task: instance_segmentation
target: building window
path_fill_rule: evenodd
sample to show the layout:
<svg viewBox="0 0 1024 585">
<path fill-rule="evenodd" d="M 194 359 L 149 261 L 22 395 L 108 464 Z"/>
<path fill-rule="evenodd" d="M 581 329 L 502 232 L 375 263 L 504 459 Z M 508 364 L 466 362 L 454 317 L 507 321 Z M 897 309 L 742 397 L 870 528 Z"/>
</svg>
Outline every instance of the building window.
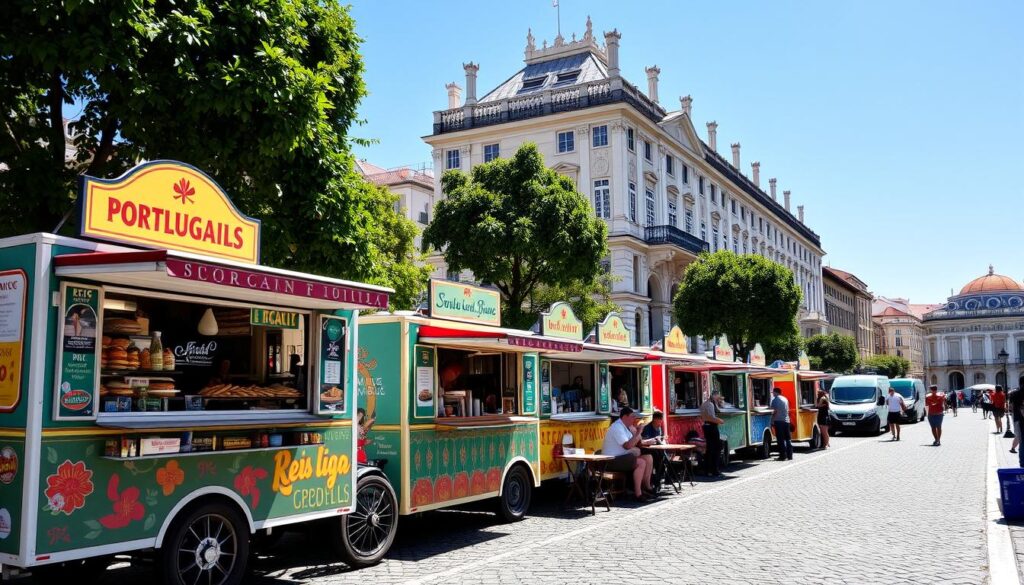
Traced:
<svg viewBox="0 0 1024 585">
<path fill-rule="evenodd" d="M 596 216 L 603 219 L 610 219 L 610 188 L 608 179 L 594 180 L 594 204 Z"/>
<path fill-rule="evenodd" d="M 687 208 L 685 211 L 685 230 L 688 234 L 693 232 L 693 212 L 692 208 Z"/>
<path fill-rule="evenodd" d="M 644 140 L 644 156 L 647 161 L 652 161 L 652 145 L 650 141 Z"/>
<path fill-rule="evenodd" d="M 627 142 L 627 146 L 628 150 L 633 151 L 635 150 L 635 137 L 633 128 L 627 128 L 626 133 Z"/>
<path fill-rule="evenodd" d="M 738 254 L 739 252 L 738 238 L 735 236 L 733 236 L 732 241 L 733 252 Z"/>
<path fill-rule="evenodd" d="M 698 190 L 699 194 L 703 195 L 705 187 L 705 178 L 701 175 L 698 179 Z M 712 200 L 714 200 L 714 186 L 712 186 Z"/>
<path fill-rule="evenodd" d="M 667 174 L 674 176 L 674 158 L 670 155 L 666 155 L 666 170 Z"/>
<path fill-rule="evenodd" d="M 702 220 L 700 224 L 700 234 L 701 240 L 706 242 L 707 240 L 707 229 L 706 222 Z"/>
<path fill-rule="evenodd" d="M 731 212 L 735 215 L 737 212 L 737 204 L 735 199 L 734 198 L 731 202 Z M 724 198 L 723 201 L 724 203 Z"/>
<path fill-rule="evenodd" d="M 558 148 L 558 153 L 565 153 L 574 151 L 574 131 L 566 131 L 564 132 L 559 132 L 557 136 Z"/>
<path fill-rule="evenodd" d="M 740 209 L 741 217 L 741 221 L 746 221 L 746 212 L 745 207 L 741 206 Z"/>
<path fill-rule="evenodd" d="M 719 244 L 720 240 L 719 235 L 719 228 L 716 222 L 712 227 L 712 231 L 713 249 L 716 253 L 719 249 Z"/>
<path fill-rule="evenodd" d="M 460 168 L 460 151 L 456 149 L 446 151 L 446 169 L 456 169 Z"/>
<path fill-rule="evenodd" d="M 602 126 L 597 126 L 592 129 L 592 147 L 603 147 L 608 145 L 608 129 L 607 125 L 600 125 Z"/>
<path fill-rule="evenodd" d="M 629 221 L 636 223 L 637 221 L 637 188 L 635 182 L 630 182 L 628 187 L 629 209 Z"/>
<path fill-rule="evenodd" d="M 677 204 L 675 196 L 670 195 L 668 201 L 668 224 L 675 227 L 677 226 Z M 689 214 L 689 211 L 686 212 Z"/>
<path fill-rule="evenodd" d="M 499 144 L 494 144 L 484 145 L 484 163 L 489 162 L 495 159 L 499 158 Z"/>
<path fill-rule="evenodd" d="M 645 190 L 646 225 L 651 226 L 655 225 L 656 218 L 655 211 L 655 198 L 653 190 L 649 189 Z"/>
<path fill-rule="evenodd" d="M 682 176 L 682 180 L 684 184 L 689 184 L 689 168 L 684 163 L 681 167 Z"/>
<path fill-rule="evenodd" d="M 632 272 L 633 284 L 634 292 L 639 293 L 640 291 L 640 265 L 639 256 L 633 254 L 632 263 Z"/>
</svg>

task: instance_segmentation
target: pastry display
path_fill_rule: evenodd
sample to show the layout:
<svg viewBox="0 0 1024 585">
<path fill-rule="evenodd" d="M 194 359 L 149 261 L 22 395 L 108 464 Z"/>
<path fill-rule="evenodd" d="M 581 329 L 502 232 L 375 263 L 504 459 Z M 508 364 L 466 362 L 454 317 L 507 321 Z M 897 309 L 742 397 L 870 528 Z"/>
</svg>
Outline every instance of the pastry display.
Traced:
<svg viewBox="0 0 1024 585">
<path fill-rule="evenodd" d="M 130 345 L 126 350 L 127 369 L 134 370 L 140 368 L 140 363 L 139 350 L 135 345 Z"/>
<path fill-rule="evenodd" d="M 163 370 L 168 371 L 173 371 L 175 368 L 175 359 L 173 353 L 169 348 L 165 348 L 162 353 L 163 361 Z"/>
<path fill-rule="evenodd" d="M 141 325 L 134 319 L 112 318 L 104 320 L 103 328 L 104 334 L 111 334 L 134 335 L 139 334 L 142 330 Z"/>
<path fill-rule="evenodd" d="M 335 403 L 341 401 L 343 397 L 342 391 L 336 386 L 330 386 L 328 389 L 320 394 L 320 399 L 322 403 Z"/>
<path fill-rule="evenodd" d="M 267 387 L 251 385 L 216 384 L 202 389 L 199 394 L 208 398 L 301 398 L 303 393 L 293 388 L 277 384 Z"/>
</svg>

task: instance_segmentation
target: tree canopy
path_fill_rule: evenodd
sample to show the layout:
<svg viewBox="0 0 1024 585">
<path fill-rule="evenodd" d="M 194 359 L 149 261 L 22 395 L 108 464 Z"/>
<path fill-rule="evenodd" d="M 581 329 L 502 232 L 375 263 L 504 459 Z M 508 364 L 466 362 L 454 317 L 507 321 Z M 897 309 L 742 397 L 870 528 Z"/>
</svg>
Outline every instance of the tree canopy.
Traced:
<svg viewBox="0 0 1024 585">
<path fill-rule="evenodd" d="M 395 213 L 393 197 L 364 181 L 355 169 L 349 134 L 365 89 L 359 39 L 347 7 L 313 0 L 263 0 L 251 3 L 210 0 L 40 3 L 29 0 L 11 0 L 0 4 L 0 155 L 0 221 L 0 235 L 53 230 L 62 222 L 66 232 L 76 224 L 77 176 L 84 174 L 105 178 L 116 177 L 140 160 L 175 159 L 197 166 L 215 178 L 242 211 L 263 221 L 262 258 L 266 264 L 395 286 L 399 305 L 419 295 L 428 273 L 412 266 L 415 225 Z M 64 108 L 73 117 L 65 131 Z"/>
<path fill-rule="evenodd" d="M 498 159 L 474 167 L 469 175 L 458 170 L 447 171 L 441 179 L 445 198 L 435 205 L 434 218 L 423 234 L 423 250 L 433 248 L 441 251 L 450 270 L 469 269 L 482 284 L 495 286 L 502 296 L 502 321 L 507 326 L 525 328 L 531 326 L 537 317 L 536 308 L 529 305 L 531 295 L 540 287 L 573 287 L 577 282 L 590 287 L 601 271 L 600 261 L 607 253 L 607 230 L 604 223 L 596 218 L 587 197 L 579 193 L 571 180 L 544 166 L 543 159 L 535 144 L 525 143 L 510 159 Z"/>
<path fill-rule="evenodd" d="M 800 354 L 805 348 L 805 340 L 800 336 L 798 324 L 794 319 L 785 333 L 777 337 L 768 339 L 762 343 L 762 348 L 765 353 L 766 359 L 770 363 L 776 360 L 791 361 L 795 361 L 799 359 Z"/>
<path fill-rule="evenodd" d="M 801 291 L 794 281 L 793 273 L 783 266 L 758 255 L 738 255 L 725 249 L 714 253 L 704 253 L 688 266 L 673 302 L 677 319 L 685 334 L 709 338 L 726 333 L 737 355 L 746 356 L 757 342 L 777 340 L 791 334 L 801 299 Z"/>
<path fill-rule="evenodd" d="M 910 367 L 910 362 L 905 358 L 897 356 L 884 355 L 875 355 L 863 360 L 862 366 L 876 370 L 880 375 L 884 375 L 890 378 L 906 377 Z"/>
<path fill-rule="evenodd" d="M 590 283 L 578 280 L 565 285 L 547 286 L 540 286 L 531 294 L 528 303 L 530 313 L 535 314 L 545 311 L 555 302 L 564 301 L 570 304 L 575 315 L 582 323 L 585 334 L 590 331 L 612 311 L 618 311 L 619 307 L 611 300 L 611 293 L 614 277 L 608 273 L 603 273 Z"/>
<path fill-rule="evenodd" d="M 806 341 L 806 350 L 810 359 L 820 358 L 820 368 L 826 371 L 844 373 L 851 371 L 858 362 L 857 348 L 855 339 L 851 336 L 834 333 L 826 335 L 822 334 L 813 336 Z"/>
</svg>

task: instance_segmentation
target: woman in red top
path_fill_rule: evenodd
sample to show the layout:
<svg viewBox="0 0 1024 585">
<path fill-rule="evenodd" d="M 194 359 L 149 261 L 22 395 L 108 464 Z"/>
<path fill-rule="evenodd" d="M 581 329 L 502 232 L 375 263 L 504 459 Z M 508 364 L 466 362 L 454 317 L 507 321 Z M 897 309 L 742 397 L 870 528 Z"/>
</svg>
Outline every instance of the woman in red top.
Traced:
<svg viewBox="0 0 1024 585">
<path fill-rule="evenodd" d="M 1005 414 L 1006 396 L 1001 386 L 997 385 L 992 396 L 992 405 L 991 409 L 995 420 L 996 428 L 996 432 L 998 433 L 1003 431 L 1003 418 Z"/>
</svg>

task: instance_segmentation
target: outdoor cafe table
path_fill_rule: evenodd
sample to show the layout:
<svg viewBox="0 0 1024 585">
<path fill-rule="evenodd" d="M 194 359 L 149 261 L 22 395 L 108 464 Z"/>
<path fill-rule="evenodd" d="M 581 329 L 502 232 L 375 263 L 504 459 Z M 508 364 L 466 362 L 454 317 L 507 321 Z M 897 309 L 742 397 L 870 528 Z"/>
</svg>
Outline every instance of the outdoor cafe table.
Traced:
<svg viewBox="0 0 1024 585">
<path fill-rule="evenodd" d="M 664 455 L 661 459 L 662 473 L 664 478 L 668 479 L 677 494 L 681 492 L 683 482 L 689 477 L 691 486 L 693 486 L 692 472 L 688 460 L 683 469 L 683 475 L 681 478 L 676 472 L 670 462 L 674 453 L 684 454 L 697 448 L 696 446 L 685 444 L 654 444 L 642 446 L 642 450 L 649 451 L 656 451 L 660 452 Z"/>
<path fill-rule="evenodd" d="M 583 502 L 585 506 L 590 504 L 592 515 L 596 515 L 596 503 L 603 502 L 609 512 L 610 510 L 609 500 L 603 486 L 603 478 L 606 465 L 615 458 L 609 455 L 587 454 L 561 454 L 561 458 L 565 463 L 567 471 L 571 479 L 570 487 L 565 502 L 567 508 L 570 504 L 574 495 L 579 497 Z M 596 489 L 591 493 L 590 483 L 592 479 L 596 481 Z M 574 471 L 573 463 L 577 464 Z"/>
</svg>

